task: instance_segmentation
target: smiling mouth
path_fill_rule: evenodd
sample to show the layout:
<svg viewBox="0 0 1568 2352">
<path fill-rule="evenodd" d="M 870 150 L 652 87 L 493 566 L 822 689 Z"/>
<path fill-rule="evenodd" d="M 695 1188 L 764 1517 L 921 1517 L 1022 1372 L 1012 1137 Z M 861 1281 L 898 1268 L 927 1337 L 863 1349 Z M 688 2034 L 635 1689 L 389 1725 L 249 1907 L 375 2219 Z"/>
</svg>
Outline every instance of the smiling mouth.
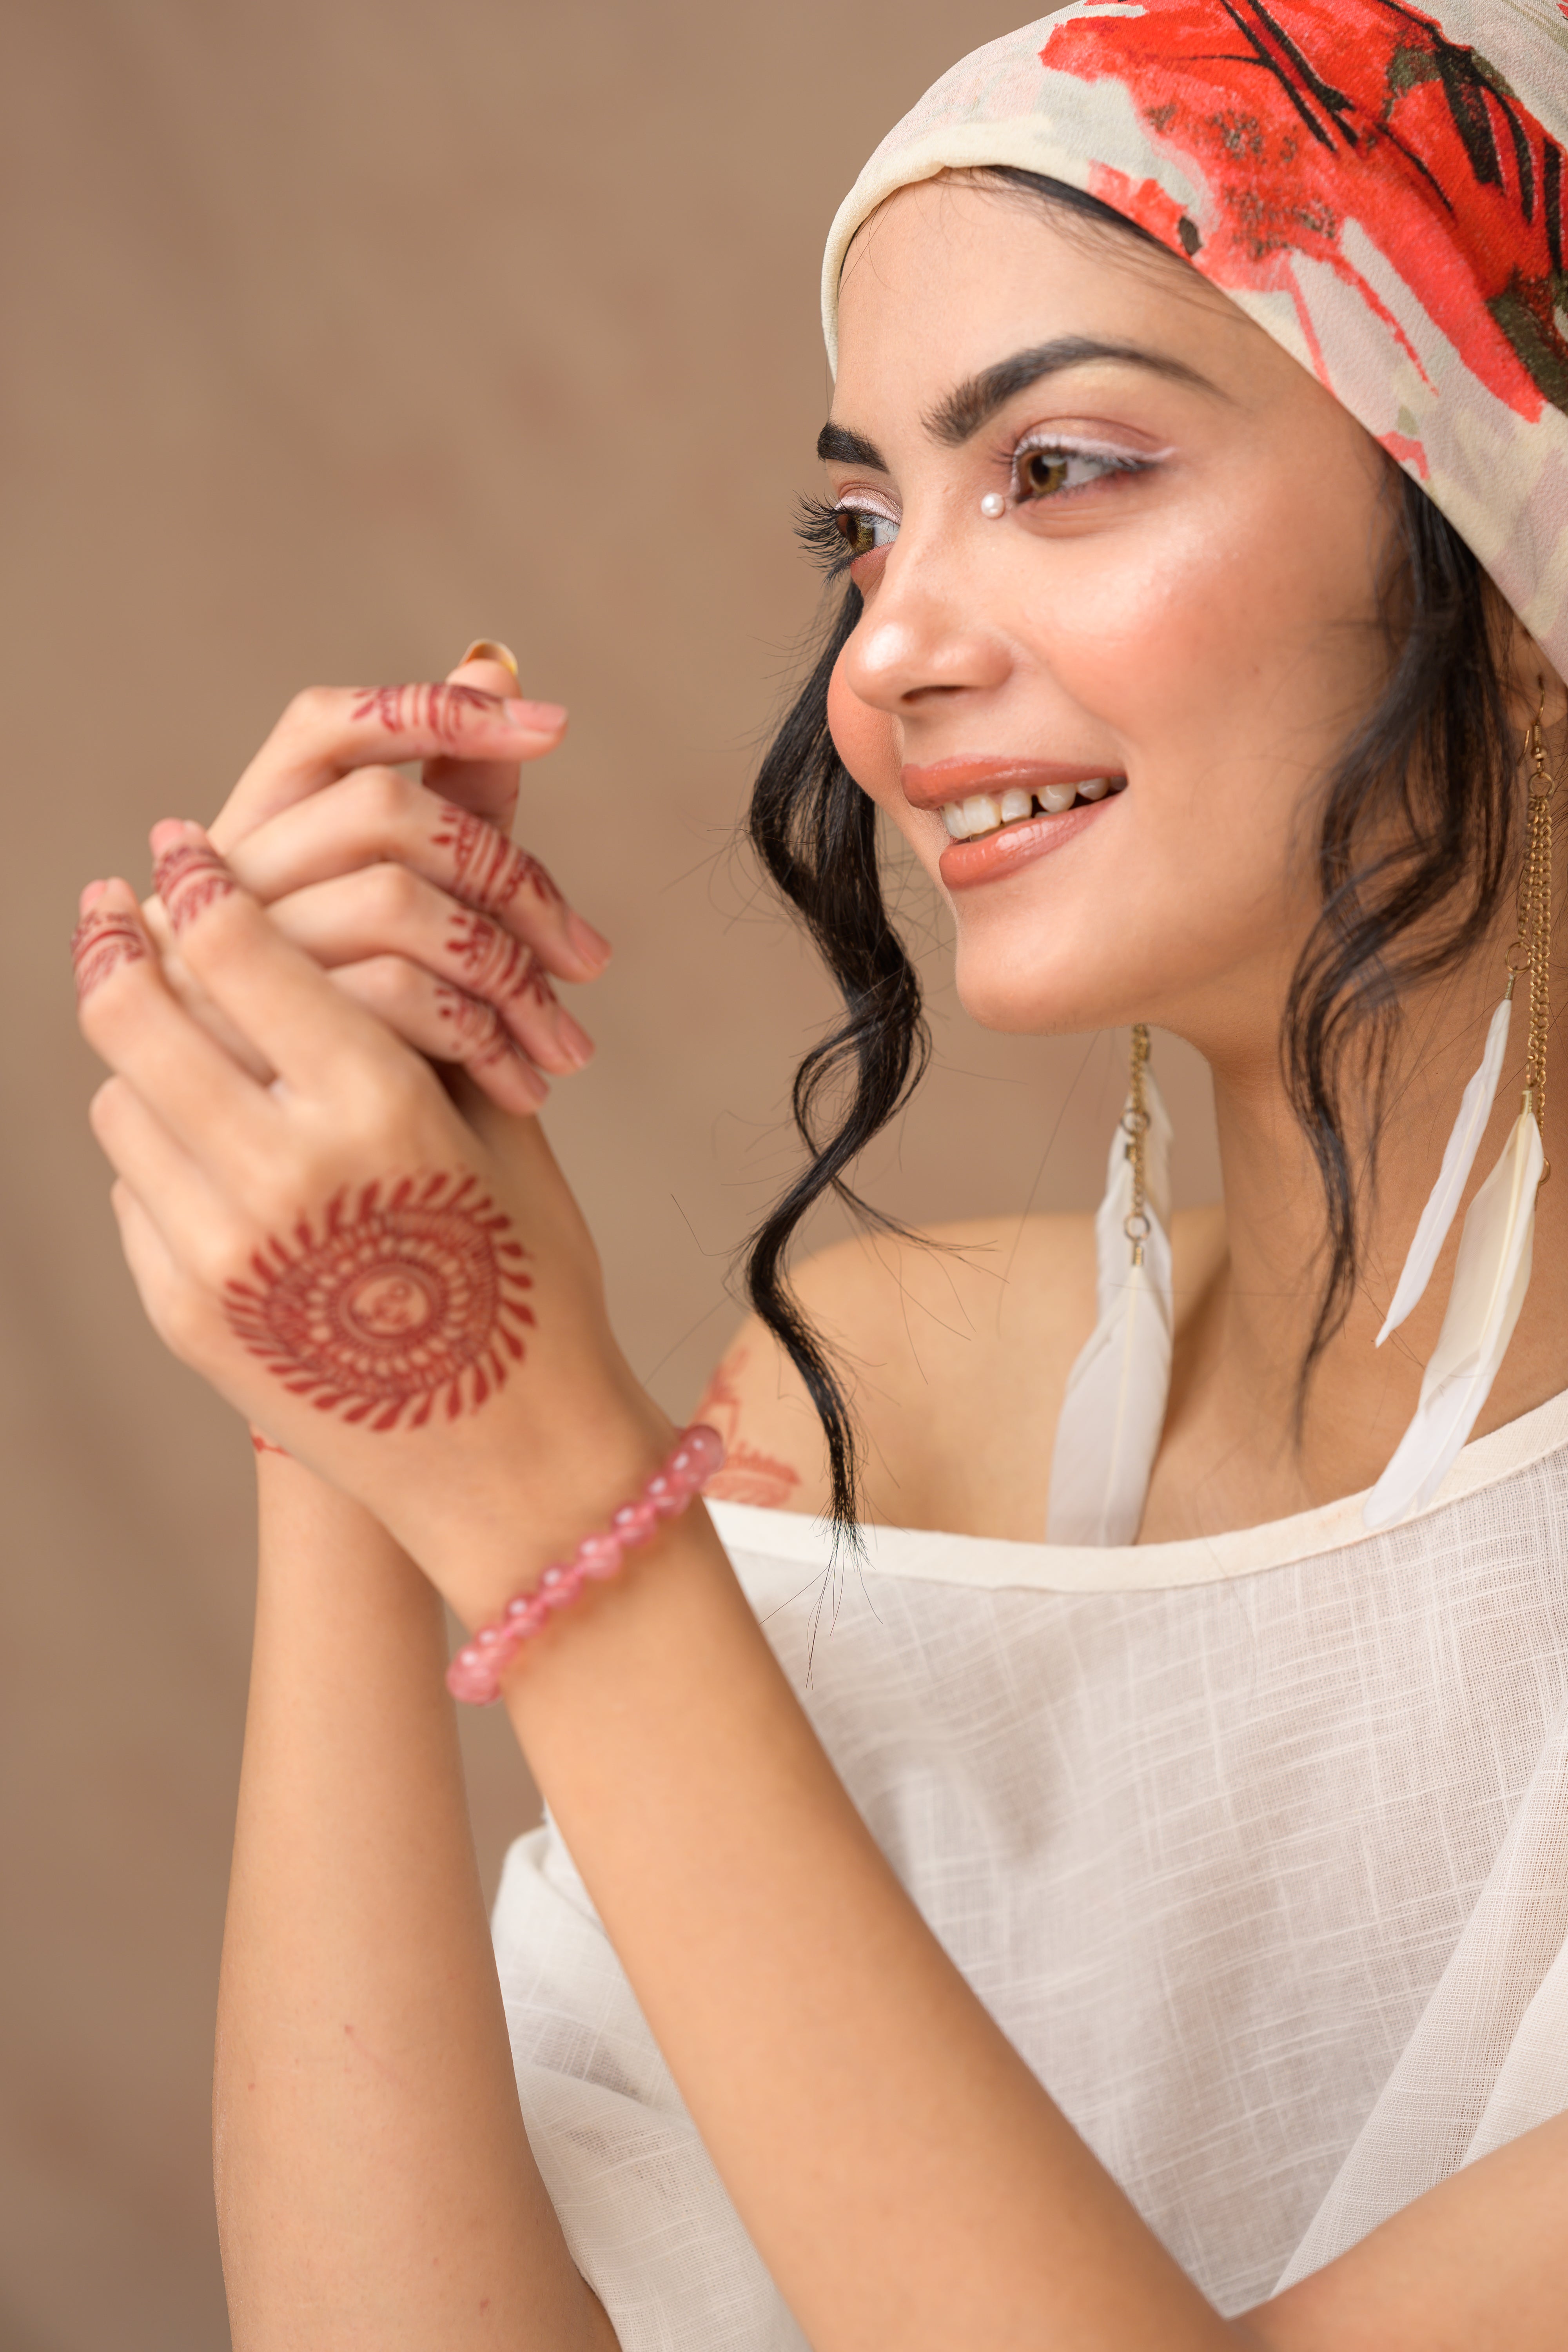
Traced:
<svg viewBox="0 0 1568 2352">
<path fill-rule="evenodd" d="M 972 840 L 1039 815 L 1058 816 L 1077 806 L 1090 804 L 1125 790 L 1127 777 L 1110 775 L 1077 782 L 1045 785 L 1033 792 L 1016 785 L 998 793 L 978 793 L 940 805 L 947 834 L 955 842 Z"/>
</svg>

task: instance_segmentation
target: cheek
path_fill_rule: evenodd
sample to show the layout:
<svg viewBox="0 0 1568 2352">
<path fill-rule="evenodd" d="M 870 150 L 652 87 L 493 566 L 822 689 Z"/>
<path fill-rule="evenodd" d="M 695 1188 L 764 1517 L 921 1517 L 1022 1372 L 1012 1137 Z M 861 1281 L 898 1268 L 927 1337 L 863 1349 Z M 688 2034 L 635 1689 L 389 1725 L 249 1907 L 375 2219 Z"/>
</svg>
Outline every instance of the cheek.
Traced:
<svg viewBox="0 0 1568 2352">
<path fill-rule="evenodd" d="M 843 661 L 837 664 L 829 681 L 826 708 L 829 730 L 840 760 L 859 786 L 884 807 L 901 808 L 900 763 L 894 723 L 889 715 L 868 705 L 855 694 L 846 680 Z"/>
</svg>

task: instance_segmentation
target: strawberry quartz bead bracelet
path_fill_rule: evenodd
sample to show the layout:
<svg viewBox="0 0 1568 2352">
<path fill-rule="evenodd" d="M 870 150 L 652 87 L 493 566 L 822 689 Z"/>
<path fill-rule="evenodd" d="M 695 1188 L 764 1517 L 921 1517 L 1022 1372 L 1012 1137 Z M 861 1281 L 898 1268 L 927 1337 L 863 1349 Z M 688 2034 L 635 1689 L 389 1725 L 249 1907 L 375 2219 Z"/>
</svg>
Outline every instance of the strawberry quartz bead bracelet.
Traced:
<svg viewBox="0 0 1568 2352">
<path fill-rule="evenodd" d="M 500 1677 L 525 1642 L 541 1631 L 556 1612 L 578 1598 L 586 1583 L 609 1581 L 619 1573 L 626 1551 L 649 1540 L 661 1522 L 679 1517 L 723 1464 L 726 1450 L 717 1432 L 707 1424 L 695 1424 L 684 1431 L 664 1465 L 647 1481 L 636 1501 L 621 1506 L 613 1515 L 607 1530 L 584 1536 L 569 1561 L 547 1566 L 533 1591 L 514 1596 L 498 1620 L 480 1628 L 458 1652 L 447 1673 L 447 1686 L 454 1697 L 468 1704 L 488 1705 L 499 1700 Z"/>
</svg>

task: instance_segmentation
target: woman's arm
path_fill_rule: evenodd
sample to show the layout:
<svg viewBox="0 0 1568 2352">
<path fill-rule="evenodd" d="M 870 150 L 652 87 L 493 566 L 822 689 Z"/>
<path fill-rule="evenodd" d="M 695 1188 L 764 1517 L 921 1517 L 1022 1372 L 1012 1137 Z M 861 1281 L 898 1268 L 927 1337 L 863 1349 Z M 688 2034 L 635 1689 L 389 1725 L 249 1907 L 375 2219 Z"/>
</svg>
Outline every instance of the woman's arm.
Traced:
<svg viewBox="0 0 1568 2352">
<path fill-rule="evenodd" d="M 1246 2341 L 1337 2352 L 1338 2335 L 1310 2321 L 1290 2338 L 1221 2319 L 1171 2260 L 994 2026 L 907 1900 L 829 1766 L 700 1513 L 665 1531 L 622 1583 L 582 1601 L 529 1646 L 508 1694 L 518 1728 L 721 2174 L 817 2352 L 949 2352 L 953 2345 L 1095 2352 L 1218 2352 Z M 662 1433 L 610 1339 L 591 1244 L 536 1128 L 464 1122 L 418 1065 L 289 948 L 193 832 L 160 833 L 163 896 L 199 978 L 281 1076 L 263 1088 L 235 1069 L 168 999 L 123 885 L 95 893 L 79 948 L 87 1032 L 121 1074 L 97 1098 L 96 1127 L 121 1172 L 127 1253 L 157 1328 L 237 1404 L 379 1513 L 470 1624 L 489 1616 L 653 1466 Z M 1535 2316 L 1568 2288 L 1561 2244 L 1535 2234 L 1497 2305 L 1492 2276 L 1468 2270 L 1472 2340 L 1406 2276 L 1391 2288 L 1389 2352 L 1446 2340 L 1479 2352 L 1495 2316 L 1517 2352 L 1557 2352 Z M 455 1272 L 411 1353 L 405 1314 L 442 1261 Z M 363 1670 L 353 1645 L 331 1653 L 330 1689 Z M 506 1313 L 524 1323 L 502 1360 Z"/>
<path fill-rule="evenodd" d="M 260 1460 L 261 1533 L 256 1646 L 221 1982 L 215 2101 L 217 2207 L 236 2352 L 613 2352 L 615 2333 L 572 2263 L 524 2135 L 468 1825 L 454 1724 L 441 1680 L 446 1653 L 441 1603 L 426 1580 L 368 1514 L 285 1456 Z"/>
</svg>

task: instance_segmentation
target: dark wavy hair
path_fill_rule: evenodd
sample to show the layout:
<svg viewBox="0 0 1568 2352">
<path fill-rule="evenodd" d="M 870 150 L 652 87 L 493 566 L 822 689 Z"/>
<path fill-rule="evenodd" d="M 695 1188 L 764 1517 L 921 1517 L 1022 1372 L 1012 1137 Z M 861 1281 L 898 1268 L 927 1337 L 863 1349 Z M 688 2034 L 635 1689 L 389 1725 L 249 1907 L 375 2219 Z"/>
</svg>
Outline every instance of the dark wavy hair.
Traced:
<svg viewBox="0 0 1568 2352">
<path fill-rule="evenodd" d="M 1384 583 L 1379 624 L 1387 650 L 1384 684 L 1319 788 L 1314 859 L 1321 908 L 1288 989 L 1279 1048 L 1288 1097 L 1314 1156 L 1325 1200 L 1323 1268 L 1318 1307 L 1297 1384 L 1298 1424 L 1314 1367 L 1348 1312 L 1357 1276 L 1358 1191 L 1373 1174 L 1376 1134 L 1405 990 L 1454 970 L 1500 913 L 1510 879 L 1516 826 L 1516 743 L 1504 664 L 1505 610 L 1474 554 L 1415 483 L 1389 461 L 1388 495 L 1396 507 L 1395 557 Z M 826 726 L 827 681 L 861 611 L 858 590 L 847 586 L 813 669 L 761 762 L 749 813 L 748 835 L 768 875 L 812 936 L 842 994 L 846 1017 L 802 1062 L 793 1083 L 792 1113 L 809 1160 L 750 1238 L 743 1270 L 747 1298 L 799 1371 L 825 1429 L 835 1522 L 847 1531 L 859 1517 L 855 1415 L 840 1378 L 787 1281 L 788 1251 L 804 1217 L 827 1193 L 873 1229 L 906 1231 L 855 1192 L 847 1171 L 915 1089 L 931 1055 L 917 974 L 883 901 L 875 807 L 840 761 Z M 1137 226 L 1081 192 L 1025 172 L 999 169 L 973 175 L 1042 201 L 1062 224 L 1151 246 L 1173 267 L 1182 267 Z M 1346 1104 L 1354 1097 L 1368 1150 L 1358 1172 L 1346 1139 Z"/>
</svg>

